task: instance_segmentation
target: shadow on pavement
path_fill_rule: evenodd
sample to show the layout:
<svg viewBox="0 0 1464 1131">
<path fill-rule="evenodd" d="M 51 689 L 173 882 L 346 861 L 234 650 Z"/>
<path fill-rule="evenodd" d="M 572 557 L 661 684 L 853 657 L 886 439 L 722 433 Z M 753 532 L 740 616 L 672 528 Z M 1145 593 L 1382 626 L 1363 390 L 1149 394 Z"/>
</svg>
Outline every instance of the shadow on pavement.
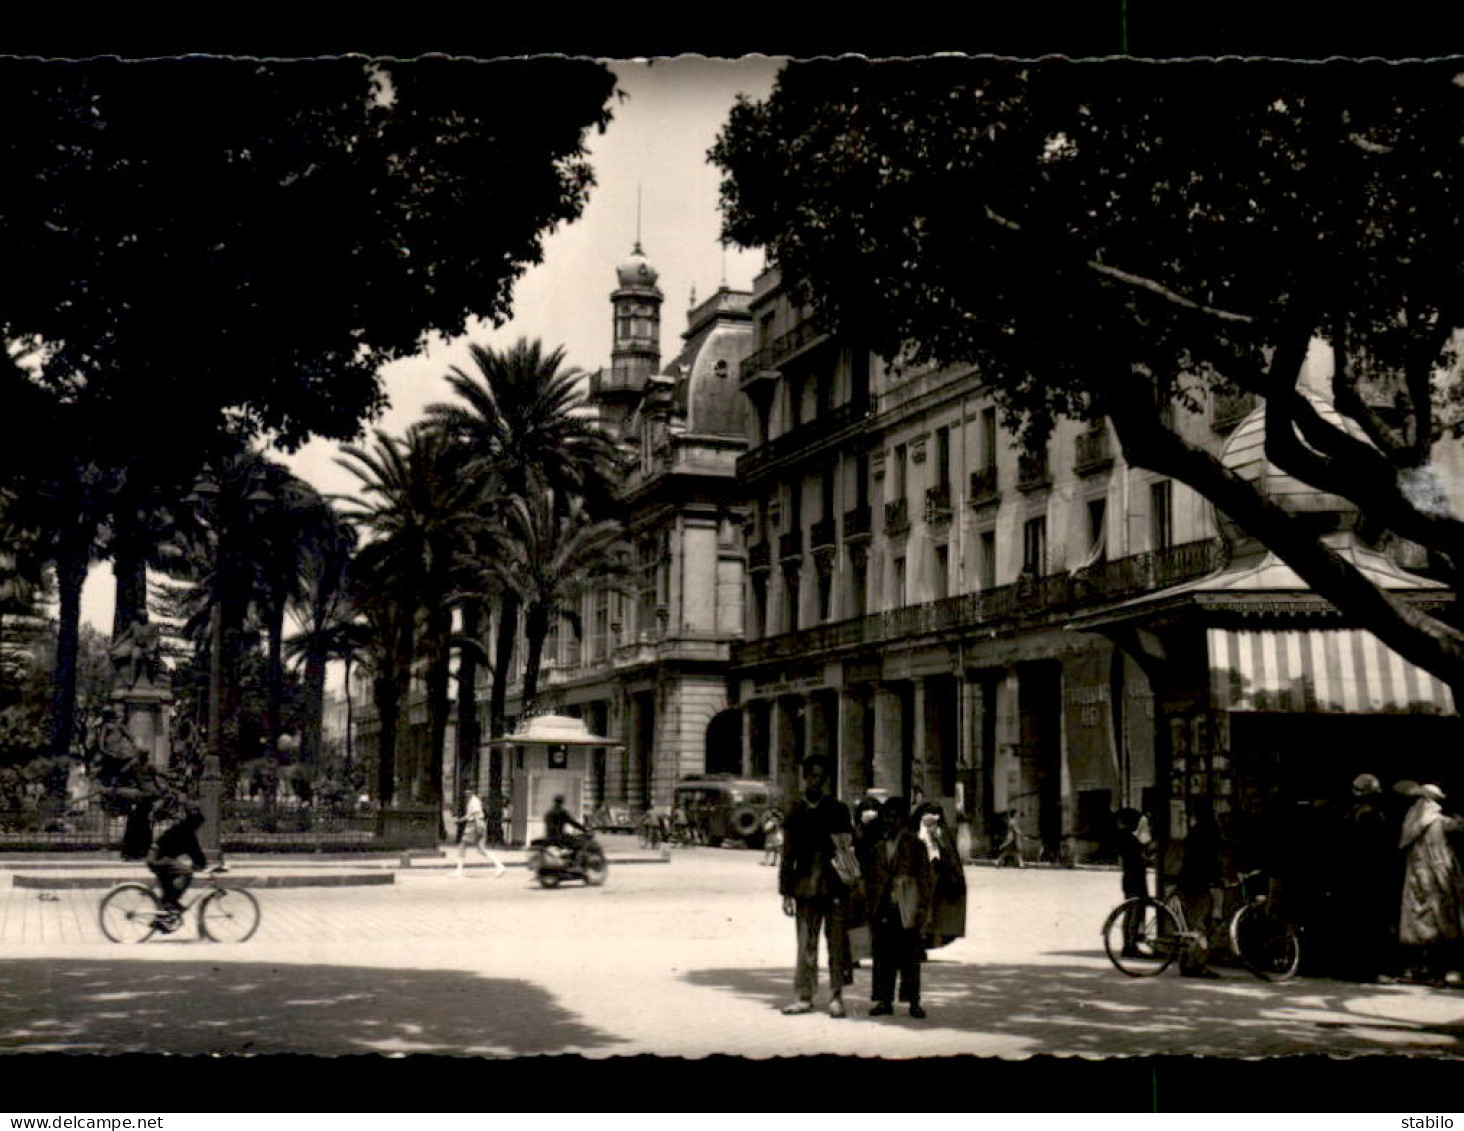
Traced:
<svg viewBox="0 0 1464 1131">
<path fill-rule="evenodd" d="M 867 1024 L 891 1025 L 932 1032 L 939 1028 L 1008 1035 L 1035 1043 L 1040 1052 L 1067 1055 L 1201 1056 L 1238 1058 L 1304 1054 L 1356 1055 L 1399 1054 L 1457 1056 L 1464 1047 L 1464 994 L 1403 994 L 1312 978 L 1272 985 L 1240 971 L 1224 971 L 1215 980 L 1180 977 L 1174 970 L 1153 978 L 1131 979 L 1109 968 L 1063 965 L 973 964 L 934 960 L 924 968 L 922 998 L 930 1014 L 925 1021 L 910 1020 L 901 1007 L 891 1018 L 865 1018 L 871 977 L 867 962 L 845 993 L 851 1016 Z M 693 971 L 686 976 L 693 984 L 726 990 L 779 1008 L 791 999 L 791 970 L 731 968 Z M 822 980 L 820 1001 L 827 996 L 827 982 Z"/>
<path fill-rule="evenodd" d="M 581 1024 L 541 989 L 517 980 L 479 977 L 468 972 L 257 963 L 87 961 L 72 959 L 17 959 L 0 961 L 0 1052 L 251 1054 L 300 1053 L 320 1055 L 422 1053 L 514 1056 L 579 1050 L 608 1050 L 619 1038 Z"/>
</svg>

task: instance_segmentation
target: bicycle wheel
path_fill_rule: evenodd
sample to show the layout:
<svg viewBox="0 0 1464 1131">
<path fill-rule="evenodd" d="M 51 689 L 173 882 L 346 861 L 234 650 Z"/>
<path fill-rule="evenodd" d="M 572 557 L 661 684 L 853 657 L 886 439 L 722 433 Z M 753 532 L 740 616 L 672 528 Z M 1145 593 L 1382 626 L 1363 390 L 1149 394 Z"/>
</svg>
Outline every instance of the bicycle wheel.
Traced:
<svg viewBox="0 0 1464 1131">
<path fill-rule="evenodd" d="M 157 919 L 161 913 L 161 902 L 151 889 L 142 885 L 129 883 L 114 888 L 103 897 L 99 907 L 99 925 L 104 935 L 113 942 L 122 943 L 143 942 L 155 933 Z"/>
<path fill-rule="evenodd" d="M 259 924 L 261 915 L 259 904 L 251 892 L 241 888 L 220 888 L 202 899 L 199 910 L 201 930 L 204 936 L 215 942 L 242 943 L 253 935 Z"/>
<path fill-rule="evenodd" d="M 1229 925 L 1231 949 L 1244 965 L 1258 977 L 1268 981 L 1284 981 L 1295 975 L 1299 966 L 1300 944 L 1297 933 L 1265 904 L 1247 904 L 1236 912 Z"/>
<path fill-rule="evenodd" d="M 1168 907 L 1148 897 L 1134 897 L 1123 902 L 1111 912 L 1103 926 L 1104 947 L 1109 959 L 1118 970 L 1131 977 L 1146 977 L 1160 974 L 1180 955 L 1184 944 L 1182 924 Z"/>
</svg>

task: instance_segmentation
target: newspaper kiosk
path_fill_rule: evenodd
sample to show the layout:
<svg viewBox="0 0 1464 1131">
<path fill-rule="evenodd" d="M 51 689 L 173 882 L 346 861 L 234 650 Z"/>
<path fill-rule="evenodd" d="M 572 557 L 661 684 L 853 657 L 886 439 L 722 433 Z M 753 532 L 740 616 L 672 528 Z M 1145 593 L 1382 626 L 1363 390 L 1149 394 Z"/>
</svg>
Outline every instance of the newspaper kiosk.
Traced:
<svg viewBox="0 0 1464 1131">
<path fill-rule="evenodd" d="M 505 747 L 509 793 L 513 814 L 508 830 L 510 843 L 527 844 L 544 835 L 544 814 L 552 807 L 555 796 L 564 796 L 567 812 L 588 827 L 587 784 L 591 775 L 591 752 L 596 748 L 620 747 L 620 741 L 590 733 L 583 719 L 557 715 L 541 715 L 526 720 L 517 732 L 493 740 L 493 744 Z"/>
</svg>

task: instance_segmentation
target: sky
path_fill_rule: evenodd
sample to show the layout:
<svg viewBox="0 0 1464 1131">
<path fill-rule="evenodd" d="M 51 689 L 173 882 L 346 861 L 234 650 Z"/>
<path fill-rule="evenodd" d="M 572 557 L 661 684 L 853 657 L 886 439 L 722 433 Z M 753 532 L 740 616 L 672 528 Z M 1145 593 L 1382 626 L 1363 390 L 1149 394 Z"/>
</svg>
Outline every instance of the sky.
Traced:
<svg viewBox="0 0 1464 1131">
<path fill-rule="evenodd" d="M 721 247 L 717 170 L 705 158 L 738 93 L 766 97 L 781 63 L 775 59 L 751 55 L 742 59 L 682 58 L 608 61 L 626 98 L 612 101 L 613 119 L 603 135 L 590 130 L 585 141 L 597 182 L 580 219 L 545 236 L 543 262 L 528 269 L 514 288 L 514 317 L 500 327 L 480 323 L 459 340 L 433 340 L 419 356 L 396 362 L 381 371 L 391 407 L 368 426 L 400 436 L 432 402 L 452 399 L 444 376 L 454 365 L 473 373 L 468 351 L 470 343 L 504 349 L 521 336 L 566 348 L 566 364 L 590 371 L 609 364 L 612 322 L 609 296 L 616 284 L 615 267 L 632 252 L 639 231 L 643 253 L 657 271 L 663 295 L 661 354 L 668 359 L 676 353 L 693 293 L 702 301 L 723 284 L 747 290 L 763 265 L 762 253 Z M 315 440 L 291 456 L 275 455 L 326 494 L 350 494 L 359 482 L 337 463 L 338 445 Z M 83 619 L 109 634 L 115 595 L 110 567 L 95 569 L 83 593 Z"/>
<path fill-rule="evenodd" d="M 697 298 L 706 299 L 724 280 L 733 288 L 748 288 L 763 264 L 762 253 L 720 247 L 718 201 L 719 172 L 705 157 L 738 92 L 761 98 L 769 92 L 779 63 L 756 56 L 745 60 L 673 59 L 611 63 L 624 98 L 613 103 L 614 117 L 604 136 L 590 131 L 587 150 L 598 182 L 579 221 L 559 228 L 544 240 L 544 262 L 528 269 L 514 289 L 514 318 L 499 328 L 483 323 L 461 339 L 434 342 L 424 354 L 382 370 L 392 407 L 372 426 L 400 436 L 430 402 L 452 399 L 444 376 L 453 365 L 474 373 L 467 349 L 473 343 L 504 349 L 521 336 L 566 348 L 566 364 L 590 371 L 609 364 L 612 322 L 609 295 L 616 285 L 615 267 L 633 251 L 639 223 L 641 248 L 658 273 L 663 294 L 662 349 L 665 359 L 676 354 L 694 286 Z M 339 445 L 316 441 L 284 462 L 323 491 L 350 492 L 358 480 L 335 463 Z"/>
</svg>

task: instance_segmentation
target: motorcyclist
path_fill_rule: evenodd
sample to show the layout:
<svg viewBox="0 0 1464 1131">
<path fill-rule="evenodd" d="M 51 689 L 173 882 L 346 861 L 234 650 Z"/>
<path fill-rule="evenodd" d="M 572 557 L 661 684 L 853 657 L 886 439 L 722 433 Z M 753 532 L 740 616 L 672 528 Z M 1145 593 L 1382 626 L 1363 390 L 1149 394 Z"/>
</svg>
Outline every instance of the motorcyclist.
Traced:
<svg viewBox="0 0 1464 1131">
<path fill-rule="evenodd" d="M 554 798 L 552 808 L 545 814 L 545 838 L 548 843 L 569 850 L 572 861 L 578 861 L 581 849 L 588 839 L 588 830 L 579 822 L 573 818 L 564 806 L 564 797 L 558 794 Z M 579 835 L 571 835 L 567 830 L 571 828 L 578 830 Z"/>
</svg>

